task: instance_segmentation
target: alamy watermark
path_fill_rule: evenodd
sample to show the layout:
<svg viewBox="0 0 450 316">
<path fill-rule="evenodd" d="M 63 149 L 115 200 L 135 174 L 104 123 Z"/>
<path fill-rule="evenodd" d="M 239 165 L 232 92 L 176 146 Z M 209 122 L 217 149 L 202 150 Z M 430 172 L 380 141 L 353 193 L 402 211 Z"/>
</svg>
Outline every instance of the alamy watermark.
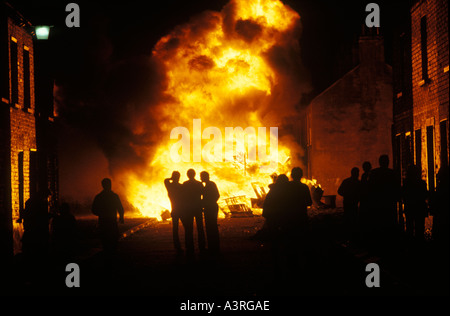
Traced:
<svg viewBox="0 0 450 316">
<path fill-rule="evenodd" d="M 278 165 L 278 127 L 270 127 L 268 133 L 266 127 L 247 127 L 244 129 L 241 127 L 225 127 L 223 131 L 217 127 L 209 126 L 202 130 L 201 119 L 193 119 L 192 128 L 192 134 L 188 128 L 180 126 L 173 128 L 170 134 L 170 139 L 177 140 L 170 148 L 170 156 L 172 161 L 176 163 L 181 162 L 231 162 L 236 161 L 236 157 L 242 156 L 246 163 L 260 163 L 262 168 L 267 168 Z M 202 140 L 208 140 L 208 142 L 202 146 Z"/>
<path fill-rule="evenodd" d="M 367 3 L 365 10 L 366 12 L 370 12 L 366 17 L 365 22 L 366 26 L 370 28 L 375 27 L 380 27 L 380 9 L 377 3 L 369 3 L 368 5 Z"/>
</svg>

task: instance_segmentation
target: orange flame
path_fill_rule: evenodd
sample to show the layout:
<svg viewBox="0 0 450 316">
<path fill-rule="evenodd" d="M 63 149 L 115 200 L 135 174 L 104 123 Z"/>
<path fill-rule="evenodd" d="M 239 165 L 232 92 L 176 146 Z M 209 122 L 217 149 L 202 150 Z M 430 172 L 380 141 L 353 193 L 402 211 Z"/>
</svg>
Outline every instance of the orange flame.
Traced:
<svg viewBox="0 0 450 316">
<path fill-rule="evenodd" d="M 164 101 L 152 110 L 160 120 L 158 127 L 163 133 L 154 155 L 148 164 L 148 168 L 139 175 L 131 173 L 127 176 L 127 196 L 130 203 L 140 211 L 142 215 L 161 219 L 161 211 L 170 210 L 170 202 L 163 184 L 164 178 L 169 178 L 173 170 L 181 171 L 182 179 L 189 167 L 198 171 L 207 170 L 218 185 L 222 200 L 228 197 L 244 195 L 248 198 L 255 196 L 251 183 L 255 181 L 266 187 L 271 181 L 269 175 L 274 172 L 286 172 L 290 167 L 288 163 L 294 147 L 280 139 L 276 153 L 262 152 L 270 157 L 275 153 L 279 163 L 263 171 L 259 168 L 268 163 L 258 158 L 255 162 L 248 158 L 253 145 L 239 134 L 233 141 L 234 146 L 226 147 L 224 139 L 212 139 L 219 147 L 207 146 L 210 137 L 208 127 L 217 127 L 224 137 L 226 127 L 255 127 L 280 127 L 283 119 L 280 113 L 292 115 L 286 108 L 294 109 L 295 97 L 285 100 L 282 86 L 286 81 L 278 71 L 270 57 L 274 50 L 297 45 L 298 27 L 301 16 L 280 1 L 260 0 L 237 0 L 231 2 L 220 12 L 205 12 L 187 24 L 177 27 L 168 35 L 159 40 L 152 53 L 152 58 L 164 67 L 167 80 Z M 177 127 L 185 127 L 189 132 L 189 138 L 190 162 L 174 162 L 171 156 L 171 150 L 178 139 L 170 139 L 171 131 Z M 194 161 L 193 156 L 201 153 L 192 151 L 205 150 L 205 146 L 218 157 L 214 162 Z M 195 132 L 192 127 L 194 119 L 201 119 L 203 136 L 195 138 Z M 266 135 L 258 134 L 262 145 L 268 144 Z M 225 156 L 234 158 L 230 162 L 220 158 Z M 192 144 L 198 141 L 202 149 Z M 287 94 L 295 95 L 292 88 Z"/>
</svg>

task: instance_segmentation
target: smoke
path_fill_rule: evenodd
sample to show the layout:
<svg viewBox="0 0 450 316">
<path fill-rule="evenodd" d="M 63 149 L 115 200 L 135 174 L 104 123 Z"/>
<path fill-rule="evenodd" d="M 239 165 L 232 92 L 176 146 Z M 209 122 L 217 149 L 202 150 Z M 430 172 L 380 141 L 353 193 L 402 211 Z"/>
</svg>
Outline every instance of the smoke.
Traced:
<svg viewBox="0 0 450 316">
<path fill-rule="evenodd" d="M 232 112 L 233 121 L 229 122 L 231 117 L 220 112 L 209 113 L 207 108 L 201 104 L 197 110 L 197 114 L 213 117 L 218 126 L 245 126 L 249 123 L 244 113 L 257 112 L 260 120 L 269 126 L 283 126 L 285 119 L 293 116 L 303 94 L 310 90 L 308 76 L 301 62 L 299 40 L 301 33 L 301 24 L 299 19 L 291 29 L 281 31 L 267 25 L 267 21 L 237 18 L 238 1 L 231 1 L 221 12 L 207 11 L 194 17 L 186 24 L 175 27 L 172 32 L 157 43 L 152 52 L 118 56 L 115 52 L 117 48 L 108 31 L 108 19 L 100 18 L 92 25 L 90 39 L 84 48 L 84 65 L 76 78 L 67 77 L 57 84 L 55 99 L 62 122 L 71 127 L 71 134 L 80 133 L 81 138 L 90 140 L 90 148 L 96 145 L 105 158 L 97 159 L 102 171 L 106 159 L 110 177 L 120 179 L 120 175 L 130 172 L 143 179 L 150 177 L 152 172 L 148 167 L 154 158 L 156 150 L 163 139 L 167 139 L 175 121 L 181 122 L 180 100 L 169 92 L 169 81 L 166 64 L 176 61 L 181 48 L 189 50 L 208 45 L 209 34 L 219 28 L 223 31 L 224 37 L 238 47 L 259 47 L 268 39 L 273 43 L 263 52 L 263 58 L 277 77 L 269 76 L 270 95 L 257 89 L 249 90 L 244 95 L 223 96 L 224 112 Z M 209 56 L 198 54 L 184 66 L 192 69 L 192 76 L 206 76 L 215 65 Z M 286 135 L 280 135 L 280 139 L 291 146 L 296 153 L 301 155 L 301 149 L 286 128 Z M 65 155 L 68 160 L 67 166 L 77 164 L 76 157 Z M 79 152 L 84 152 L 84 157 L 89 156 L 89 151 L 80 144 Z M 209 84 L 215 85 L 214 78 L 209 78 Z M 242 66 L 243 61 L 236 59 L 235 62 Z M 211 100 L 216 96 L 207 95 Z M 84 169 L 88 172 L 92 167 Z"/>
</svg>

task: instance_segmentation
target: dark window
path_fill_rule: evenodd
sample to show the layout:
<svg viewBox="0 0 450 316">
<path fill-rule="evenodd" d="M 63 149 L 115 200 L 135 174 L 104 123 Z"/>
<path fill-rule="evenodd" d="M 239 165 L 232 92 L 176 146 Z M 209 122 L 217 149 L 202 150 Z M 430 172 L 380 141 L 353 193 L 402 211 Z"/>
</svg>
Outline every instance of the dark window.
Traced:
<svg viewBox="0 0 450 316">
<path fill-rule="evenodd" d="M 421 137 L 422 139 L 421 130 L 422 129 L 419 129 L 415 131 L 415 152 L 416 160 L 415 164 L 421 168 L 422 170 L 422 162 L 421 158 L 422 152 L 422 142 Z"/>
<path fill-rule="evenodd" d="M 394 160 L 393 165 L 395 170 L 399 172 L 398 173 L 400 176 L 402 173 L 402 153 L 401 146 L 402 148 L 401 139 L 401 135 L 396 135 L 394 141 Z"/>
<path fill-rule="evenodd" d="M 31 106 L 31 94 L 30 73 L 30 55 L 28 50 L 24 49 L 23 52 L 23 61 L 24 81 L 24 103 L 23 101 L 24 108 L 30 108 Z"/>
<path fill-rule="evenodd" d="M 412 144 L 411 135 L 409 132 L 406 136 L 405 134 L 405 142 L 404 147 L 405 145 L 404 152 L 404 165 L 405 169 L 410 165 L 413 163 L 413 159 L 412 154 L 413 156 L 412 148 Z"/>
<path fill-rule="evenodd" d="M 422 79 L 427 81 L 428 77 L 428 68 L 427 47 L 427 21 L 426 16 L 425 16 L 421 18 L 420 26 L 421 38 L 421 42 L 422 72 Z"/>
<path fill-rule="evenodd" d="M 428 187 L 430 192 L 434 191 L 435 187 L 435 174 L 434 176 L 435 171 L 434 150 L 434 127 L 432 126 L 427 126 L 426 132 L 427 132 L 427 156 L 428 178 Z"/>
<path fill-rule="evenodd" d="M 405 69 L 404 64 L 408 59 L 407 60 L 406 47 L 406 40 L 404 35 L 400 37 L 399 42 L 401 56 L 399 64 L 400 82 L 400 91 L 403 92 L 405 91 Z"/>
<path fill-rule="evenodd" d="M 440 141 L 441 147 L 440 149 L 441 167 L 448 166 L 448 149 L 447 130 L 447 120 L 443 120 L 445 121 L 440 122 Z"/>
<path fill-rule="evenodd" d="M 37 152 L 35 151 L 30 151 L 30 165 L 29 176 L 30 196 L 34 196 L 37 192 L 38 189 L 37 184 L 38 186 L 37 177 Z"/>
<path fill-rule="evenodd" d="M 7 45 L 0 45 L 0 77 L 1 75 L 0 82 L 0 91 L 1 93 L 0 98 L 4 101 L 10 103 L 10 76 L 9 78 L 10 73 L 9 68 L 10 70 L 9 63 L 9 51 L 8 47 L 7 42 L 2 42 Z M 0 35 L 2 39 L 8 38 L 7 31 L 3 26 L 0 30 Z"/>
<path fill-rule="evenodd" d="M 23 170 L 24 166 L 24 152 L 19 152 L 18 157 L 18 167 L 19 195 L 19 209 L 22 210 L 24 206 L 24 174 Z"/>
<path fill-rule="evenodd" d="M 13 105 L 18 103 L 18 53 L 17 42 L 11 39 L 10 44 L 10 52 L 11 58 L 10 56 L 11 64 L 11 104 L 14 104 Z"/>
</svg>

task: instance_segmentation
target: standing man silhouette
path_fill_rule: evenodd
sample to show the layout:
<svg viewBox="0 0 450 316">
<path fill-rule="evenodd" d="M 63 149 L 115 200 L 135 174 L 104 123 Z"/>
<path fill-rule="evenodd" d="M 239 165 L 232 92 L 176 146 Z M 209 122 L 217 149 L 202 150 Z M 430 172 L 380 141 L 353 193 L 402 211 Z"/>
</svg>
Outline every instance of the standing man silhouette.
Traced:
<svg viewBox="0 0 450 316">
<path fill-rule="evenodd" d="M 290 212 L 289 219 L 290 222 L 288 231 L 290 244 L 288 249 L 291 271 L 297 269 L 296 267 L 300 267 L 304 268 L 307 256 L 308 246 L 309 248 L 310 229 L 309 218 L 307 212 L 308 207 L 312 205 L 312 200 L 309 187 L 305 184 L 301 182 L 303 175 L 303 170 L 299 167 L 294 167 L 291 171 L 291 175 L 292 181 L 290 182 L 289 211 Z"/>
<path fill-rule="evenodd" d="M 339 195 L 343 196 L 344 219 L 345 223 L 346 231 L 350 240 L 354 242 L 355 235 L 357 230 L 358 212 L 358 208 L 359 202 L 361 198 L 361 182 L 359 179 L 359 169 L 355 167 L 351 169 L 351 176 L 343 180 L 338 190 Z"/>
<path fill-rule="evenodd" d="M 104 178 L 101 182 L 103 189 L 94 199 L 92 207 L 92 213 L 98 216 L 98 223 L 103 249 L 107 255 L 114 253 L 117 247 L 119 237 L 119 233 L 117 221 L 117 212 L 119 215 L 119 219 L 120 223 L 124 223 L 124 210 L 122 204 L 118 195 L 111 190 L 112 185 L 110 178 Z"/>
<path fill-rule="evenodd" d="M 210 177 L 208 172 L 204 171 L 200 173 L 201 180 L 204 185 L 202 195 L 202 204 L 204 213 L 205 221 L 206 234 L 208 243 L 208 250 L 211 254 L 216 255 L 220 252 L 220 247 L 219 232 L 217 223 L 218 211 L 218 206 L 217 202 L 220 196 L 217 186 L 213 181 L 210 181 Z"/>
<path fill-rule="evenodd" d="M 400 197 L 401 188 L 396 177 L 394 170 L 389 168 L 389 157 L 386 155 L 381 155 L 379 159 L 379 168 L 376 168 L 371 171 L 369 179 L 369 185 L 371 198 L 371 202 L 373 205 L 373 213 L 375 222 L 378 229 L 392 231 L 397 223 L 397 211 L 396 204 Z"/>
<path fill-rule="evenodd" d="M 421 177 L 422 171 L 420 167 L 416 165 L 410 165 L 407 170 L 407 174 L 402 187 L 402 196 L 405 207 L 406 225 L 406 232 L 408 236 L 420 241 L 424 241 L 425 219 L 427 216 L 427 201 L 429 197 L 428 195 L 427 184 Z"/>
<path fill-rule="evenodd" d="M 171 178 L 164 179 L 165 188 L 166 187 L 171 204 L 172 209 L 171 214 L 172 218 L 173 238 L 174 246 L 178 254 L 182 252 L 179 236 L 179 223 L 182 212 L 183 196 L 182 197 L 183 191 L 182 185 L 180 182 L 179 184 L 180 174 L 178 171 L 173 171 Z"/>
<path fill-rule="evenodd" d="M 361 183 L 361 193 L 359 209 L 359 216 L 358 223 L 361 229 L 367 229 L 367 225 L 369 224 L 368 218 L 368 214 L 370 214 L 371 203 L 370 198 L 370 194 L 369 181 L 370 175 L 372 168 L 370 161 L 365 161 L 362 165 L 363 172 L 360 179 Z"/>
<path fill-rule="evenodd" d="M 192 257 L 194 253 L 193 225 L 194 219 L 196 224 L 198 236 L 197 235 L 200 253 L 204 253 L 205 249 L 205 235 L 203 227 L 202 201 L 201 199 L 203 188 L 203 184 L 195 179 L 196 174 L 194 169 L 189 169 L 187 172 L 188 180 L 183 183 L 184 199 L 185 204 L 183 207 L 184 213 L 182 220 L 185 229 L 186 243 L 186 251 L 188 257 Z"/>
<path fill-rule="evenodd" d="M 48 209 L 49 209 L 49 201 L 52 193 L 48 190 L 42 190 L 27 200 L 25 204 L 25 209 L 20 212 L 20 217 L 18 223 L 23 221 L 24 233 L 22 239 L 22 250 L 24 254 L 29 254 L 34 258 L 39 255 L 46 255 L 48 251 L 49 235 L 49 221 L 50 217 Z"/>
</svg>

